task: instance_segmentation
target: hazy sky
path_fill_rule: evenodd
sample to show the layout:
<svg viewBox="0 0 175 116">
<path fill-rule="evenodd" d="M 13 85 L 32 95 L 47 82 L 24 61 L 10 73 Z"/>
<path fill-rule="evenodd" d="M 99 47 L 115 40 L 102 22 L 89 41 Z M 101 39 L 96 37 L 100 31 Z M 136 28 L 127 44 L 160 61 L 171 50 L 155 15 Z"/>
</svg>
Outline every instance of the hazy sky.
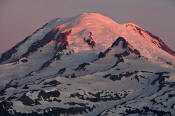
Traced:
<svg viewBox="0 0 175 116">
<path fill-rule="evenodd" d="M 133 22 L 147 30 L 148 30 L 161 38 L 175 51 L 175 0 L 0 0 L 0 53 L 10 48 L 18 42 L 22 40 L 44 24 L 50 20 L 57 17 L 69 17 L 74 16 L 83 12 L 98 12 L 111 18 L 115 20 L 116 22 L 121 23 Z"/>
</svg>

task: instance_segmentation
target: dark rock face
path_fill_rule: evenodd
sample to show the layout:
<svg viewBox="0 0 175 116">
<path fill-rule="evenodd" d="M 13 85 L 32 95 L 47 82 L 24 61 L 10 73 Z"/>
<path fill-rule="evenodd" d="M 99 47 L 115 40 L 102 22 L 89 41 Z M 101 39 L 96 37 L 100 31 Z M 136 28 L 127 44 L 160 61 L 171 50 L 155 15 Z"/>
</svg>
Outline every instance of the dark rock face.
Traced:
<svg viewBox="0 0 175 116">
<path fill-rule="evenodd" d="M 56 33 L 60 30 L 52 30 L 44 36 L 44 38 L 35 42 L 29 47 L 27 52 L 18 57 L 17 57 L 14 59 L 8 62 L 9 64 L 9 62 L 13 62 L 17 61 L 21 58 L 26 57 L 28 57 L 30 53 L 32 53 L 38 50 L 38 48 L 41 48 L 42 47 L 51 41 L 55 39 L 55 37 Z M 71 30 L 64 33 L 61 33 L 59 34 L 57 39 L 55 40 L 59 43 L 61 42 L 62 45 L 59 46 L 59 48 L 56 48 L 58 47 L 56 42 L 55 50 L 56 49 L 60 50 L 59 51 L 67 48 L 68 45 L 67 36 L 71 34 Z M 18 44 L 8 51 L 2 54 L 1 58 L 0 59 L 0 63 L 2 63 L 7 60 L 11 58 L 11 56 L 17 52 L 17 48 L 24 43 L 31 37 L 29 36 Z M 47 67 L 51 61 L 50 59 L 50 62 L 46 62 L 41 68 Z M 25 63 L 27 62 L 27 59 L 23 60 L 21 61 Z"/>
<path fill-rule="evenodd" d="M 23 88 L 24 89 L 28 89 L 29 88 L 26 84 Z"/>
<path fill-rule="evenodd" d="M 145 32 L 152 37 L 154 39 L 158 41 L 160 46 L 159 47 L 163 50 L 174 56 L 175 56 L 175 51 L 174 51 L 167 46 L 159 37 L 154 35 L 148 31 Z M 154 41 L 153 42 L 154 44 Z"/>
<path fill-rule="evenodd" d="M 134 53 L 139 56 L 141 56 L 140 52 L 138 50 L 134 49 L 133 53 Z"/>
<path fill-rule="evenodd" d="M 47 67 L 52 63 L 52 59 L 51 59 L 47 61 L 41 66 L 42 67 L 38 70 L 42 70 Z"/>
<path fill-rule="evenodd" d="M 65 74 L 65 78 L 76 78 L 77 77 L 75 73 L 70 74 L 66 75 Z"/>
<path fill-rule="evenodd" d="M 136 27 L 137 32 L 142 36 L 144 37 L 143 33 L 141 32 L 145 31 L 141 28 L 139 27 Z"/>
<path fill-rule="evenodd" d="M 97 102 L 104 101 L 102 102 L 113 100 L 119 100 L 120 98 L 117 93 L 112 93 L 111 91 L 111 94 L 108 94 L 108 92 L 102 91 L 94 93 L 88 92 L 88 96 L 89 95 L 91 96 L 87 97 L 84 95 L 77 92 L 78 93 L 74 93 L 69 96 L 74 98 L 77 97 L 79 99 L 92 102 Z"/>
<path fill-rule="evenodd" d="M 54 116 L 67 115 L 65 116 L 70 115 L 76 115 L 84 113 L 88 111 L 92 111 L 94 108 L 95 107 L 91 107 L 85 106 L 87 107 L 78 107 L 64 108 L 58 108 L 60 107 L 56 108 L 52 108 L 44 110 L 44 113 L 40 114 L 35 112 L 29 113 L 21 113 L 15 112 L 15 116 Z M 4 115 L 6 116 L 10 116 L 12 115 Z M 6 112 L 4 113 L 6 114 Z"/>
<path fill-rule="evenodd" d="M 60 33 L 56 39 L 55 47 L 55 51 L 52 57 L 53 58 L 51 58 L 47 61 L 44 63 L 43 64 L 40 68 L 39 71 L 44 69 L 45 68 L 46 68 L 52 63 L 54 59 L 59 60 L 62 55 L 58 54 L 57 53 L 57 52 L 61 52 L 62 50 L 67 49 L 68 45 L 69 45 L 68 40 L 68 38 L 67 38 L 71 33 L 72 30 L 70 30 L 63 33 Z M 48 43 L 52 40 L 53 40 L 56 34 L 59 30 L 53 30 L 47 34 L 41 41 L 39 41 L 35 44 L 34 45 L 34 46 L 29 47 L 33 49 L 29 51 L 32 52 L 43 46 Z M 29 55 L 28 52 L 27 54 Z"/>
<path fill-rule="evenodd" d="M 92 48 L 94 48 L 96 44 L 92 37 L 92 32 L 90 32 L 90 34 L 88 38 L 84 38 L 84 41 Z"/>
<path fill-rule="evenodd" d="M 22 58 L 21 62 L 25 63 L 29 61 L 27 59 L 23 59 Z"/>
<path fill-rule="evenodd" d="M 102 58 L 106 56 L 105 55 L 103 52 L 100 52 L 98 56 L 98 58 Z"/>
<path fill-rule="evenodd" d="M 41 90 L 39 94 L 38 93 L 38 98 L 42 99 L 41 98 L 41 97 L 45 100 L 50 98 L 51 97 L 59 97 L 60 96 L 60 92 L 56 90 L 57 91 L 46 92 L 42 90 Z"/>
<path fill-rule="evenodd" d="M 100 52 L 98 56 L 98 58 L 104 58 L 108 52 L 109 53 L 116 45 L 117 47 L 119 43 L 122 42 L 122 46 L 121 47 L 125 49 L 126 47 L 127 49 L 128 44 L 124 38 L 122 37 L 120 37 L 115 40 L 117 41 L 114 41 L 112 45 L 110 46 L 112 47 L 110 47 L 103 52 Z"/>
<path fill-rule="evenodd" d="M 104 78 L 110 77 L 109 78 L 114 81 L 119 80 L 121 80 L 122 76 L 115 75 L 107 74 L 109 75 L 105 75 Z"/>
<path fill-rule="evenodd" d="M 34 104 L 34 101 L 29 97 L 25 94 L 21 96 L 18 100 L 22 102 L 24 105 L 31 106 Z"/>
<path fill-rule="evenodd" d="M 2 54 L 2 55 L 0 59 L 0 64 L 7 60 L 11 58 L 12 55 L 18 51 L 16 49 L 21 45 L 27 41 L 30 37 L 29 35 L 28 37 L 27 37 L 22 41 L 12 48 L 6 52 Z M 18 60 L 18 56 L 17 58 L 12 60 L 13 61 L 9 61 L 9 63 L 12 62 L 14 62 Z"/>
<path fill-rule="evenodd" d="M 27 113 L 13 112 L 13 115 L 9 113 L 8 114 L 8 109 L 5 109 L 8 107 L 3 107 L 7 105 L 7 103 L 1 103 L 0 106 L 0 112 L 2 116 L 53 116 L 68 115 L 75 115 L 84 113 L 88 111 L 92 111 L 95 107 L 90 107 L 85 105 L 87 104 L 77 104 L 81 106 L 77 107 L 79 106 L 76 107 L 64 108 L 55 107 L 57 108 L 52 107 L 54 108 L 49 108 L 44 110 L 42 114 L 36 113 L 38 112 Z M 69 104 L 73 104 L 73 102 L 71 103 L 66 103 Z"/>
<path fill-rule="evenodd" d="M 62 84 L 60 82 L 56 80 L 53 80 L 49 82 L 45 82 L 44 85 L 48 85 L 55 86 Z"/>
<path fill-rule="evenodd" d="M 0 103 L 0 115 L 5 116 L 12 116 L 8 110 L 12 108 L 13 104 L 12 103 L 7 101 L 4 101 Z"/>
<path fill-rule="evenodd" d="M 112 45 L 111 47 L 118 46 L 119 42 L 123 41 L 121 42 L 123 42 L 122 47 L 125 48 L 128 46 L 128 42 L 122 37 L 119 37 Z"/>
<path fill-rule="evenodd" d="M 66 70 L 66 68 L 63 68 L 59 70 L 57 74 L 59 75 L 64 73 Z"/>
<path fill-rule="evenodd" d="M 134 31 L 139 33 L 141 36 L 145 38 L 144 35 L 144 33 L 148 34 L 151 38 L 152 36 L 153 41 L 152 39 L 152 43 L 153 43 L 160 48 L 165 51 L 174 56 L 175 56 L 175 51 L 174 51 L 167 46 L 159 37 L 151 33 L 150 32 L 143 29 L 137 26 L 131 24 L 127 24 L 126 27 L 130 26 L 134 28 L 133 29 Z M 158 42 L 159 43 L 156 42 L 157 40 Z"/>
<path fill-rule="evenodd" d="M 70 30 L 63 33 L 60 33 L 57 38 L 57 42 L 60 44 L 65 44 L 67 47 L 69 43 L 68 42 L 68 38 L 67 37 L 71 34 L 72 30 Z"/>
<path fill-rule="evenodd" d="M 134 114 L 147 116 L 148 115 L 161 116 L 174 116 L 169 112 L 167 112 L 159 110 L 154 110 L 147 107 L 143 107 L 143 109 L 142 110 L 138 109 L 128 109 L 126 110 L 126 114 L 122 114 L 125 115 L 133 115 L 131 114 L 135 115 Z"/>
<path fill-rule="evenodd" d="M 109 78 L 110 80 L 112 80 L 112 81 L 118 81 L 121 80 L 124 76 L 126 78 L 129 77 L 135 74 L 136 74 L 141 71 L 135 71 L 135 72 L 126 72 L 126 73 L 121 73 L 117 75 L 108 74 L 104 76 L 104 78 Z M 137 76 L 137 75 L 136 75 Z M 137 78 L 137 77 L 136 78 Z"/>
<path fill-rule="evenodd" d="M 111 45 L 111 47 L 107 49 L 103 54 L 102 51 L 99 55 L 99 58 L 101 58 L 105 56 L 106 56 L 107 53 L 113 49 L 111 48 L 115 48 L 114 47 L 119 45 L 120 42 L 122 42 L 122 46 L 120 46 L 124 49 L 128 48 L 130 50 L 127 50 L 124 52 L 120 54 L 116 54 L 117 58 L 119 55 L 120 57 L 123 56 L 127 56 L 131 53 L 133 53 L 139 56 L 140 58 L 141 55 L 139 51 L 135 49 L 132 49 L 130 44 L 122 37 L 120 37 L 115 40 L 117 41 L 113 41 L 115 42 Z"/>
<path fill-rule="evenodd" d="M 81 64 L 74 70 L 78 71 L 83 70 L 84 71 L 86 66 L 91 64 L 88 63 L 84 63 L 82 64 Z"/>
<path fill-rule="evenodd" d="M 38 50 L 37 49 L 42 47 L 48 43 L 52 40 L 54 40 L 55 34 L 58 32 L 56 31 L 52 31 L 54 30 L 51 31 L 45 35 L 45 37 L 43 39 L 39 40 L 34 43 L 29 47 L 27 52 L 21 56 L 23 57 L 27 57 L 29 54 L 34 52 Z"/>
<path fill-rule="evenodd" d="M 31 36 L 26 37 L 23 41 L 22 41 L 17 44 L 9 50 L 3 53 L 0 59 L 0 64 L 10 59 L 14 53 L 15 54 L 17 52 L 17 48 L 26 42 Z M 14 62 L 20 60 L 18 59 L 22 57 L 18 56 L 16 58 L 9 61 L 7 62 L 9 63 Z M 44 28 L 48 23 L 47 23 L 40 28 L 36 30 L 33 34 L 37 33 L 39 30 Z"/>
</svg>

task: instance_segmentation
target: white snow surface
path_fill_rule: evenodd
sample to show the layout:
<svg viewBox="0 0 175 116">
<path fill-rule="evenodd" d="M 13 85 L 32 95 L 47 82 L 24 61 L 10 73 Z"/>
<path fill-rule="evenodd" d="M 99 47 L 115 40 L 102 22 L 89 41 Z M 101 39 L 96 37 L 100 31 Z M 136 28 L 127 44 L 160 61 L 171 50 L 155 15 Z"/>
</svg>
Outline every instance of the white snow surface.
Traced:
<svg viewBox="0 0 175 116">
<path fill-rule="evenodd" d="M 144 29 L 141 30 L 143 30 L 142 35 L 143 33 L 143 36 L 139 34 L 139 32 L 134 28 L 138 27 L 140 27 L 133 23 L 123 24 L 119 24 L 113 20 L 107 17 L 97 13 L 84 13 L 77 16 L 66 19 L 64 19 L 57 21 L 57 22 L 59 26 L 57 27 L 55 28 L 59 28 L 59 27 L 63 28 L 63 31 L 70 30 L 72 30 L 72 32 L 68 39 L 69 39 L 70 47 L 76 52 L 88 51 L 92 51 L 92 50 L 87 44 L 84 44 L 84 38 L 88 38 L 90 32 L 92 33 L 92 37 L 96 43 L 96 47 L 93 50 L 94 51 L 98 51 L 96 52 L 102 51 L 110 47 L 113 42 L 119 37 L 124 37 L 126 41 L 127 41 L 145 57 L 151 60 L 152 61 L 165 64 L 166 61 L 169 61 L 175 64 L 175 57 L 171 55 L 165 51 L 161 49 L 160 49 L 158 44 L 156 45 L 152 42 L 150 41 L 154 41 L 158 42 L 145 32 L 144 33 Z M 60 22 L 64 22 L 64 24 L 60 25 Z"/>
<path fill-rule="evenodd" d="M 8 60 L 0 64 L 0 109 L 5 108 L 6 111 L 12 114 L 15 113 L 29 113 L 36 112 L 41 115 L 50 111 L 50 115 L 54 115 L 52 111 L 59 113 L 59 115 L 97 116 L 112 116 L 127 115 L 132 116 L 134 115 L 139 116 L 139 112 L 133 113 L 137 108 L 144 115 L 154 115 L 158 112 L 164 113 L 164 115 L 172 114 L 170 115 L 175 115 L 175 88 L 175 72 L 174 67 L 175 61 L 175 57 L 160 48 L 159 41 L 154 39 L 141 27 L 141 32 L 136 29 L 140 27 L 132 23 L 124 24 L 119 24 L 107 17 L 97 13 L 84 13 L 74 17 L 59 19 L 58 18 L 51 21 L 30 36 L 24 43 L 20 45 Z M 40 47 L 35 51 L 30 53 L 27 57 L 20 57 L 36 42 L 43 39 L 48 32 L 59 30 L 54 36 L 51 41 Z M 66 49 L 60 50 L 59 48 L 62 44 L 58 43 L 56 40 L 60 34 L 70 31 L 72 32 L 68 36 L 68 45 Z M 115 42 L 118 37 L 123 37 L 128 43 L 127 48 L 123 47 L 125 41 L 119 41 L 118 45 L 110 46 Z M 95 41 L 95 48 L 90 46 L 83 40 L 91 38 Z M 3 102 L 14 104 L 10 107 L 3 106 Z M 141 53 L 141 56 L 132 51 L 136 49 Z M 100 52 L 104 53 L 102 58 L 98 56 Z M 149 108 L 147 112 L 143 112 L 145 107 Z M 11 63 L 14 59 L 19 59 Z M 167 64 L 168 61 L 172 64 Z M 70 108 L 76 108 L 73 110 Z"/>
<path fill-rule="evenodd" d="M 161 49 L 160 46 L 159 42 L 153 38 L 143 29 L 135 24 L 131 23 L 123 24 L 119 24 L 113 20 L 107 17 L 97 13 L 83 13 L 81 14 L 73 17 L 67 18 L 58 18 L 53 20 L 49 22 L 42 28 L 36 32 L 32 34 L 32 35 L 24 44 L 17 48 L 17 52 L 16 53 L 12 55 L 11 60 L 12 59 L 16 58 L 20 58 L 20 56 L 26 52 L 31 45 L 33 43 L 37 41 L 42 39 L 46 34 L 52 30 L 56 30 L 59 29 L 58 36 L 60 32 L 61 33 L 71 30 L 71 33 L 68 37 L 68 41 L 70 49 L 73 49 L 74 52 L 94 52 L 99 53 L 97 52 L 103 51 L 110 47 L 113 42 L 119 37 L 124 37 L 126 41 L 141 53 L 141 55 L 147 58 L 151 61 L 158 63 L 165 66 L 170 66 L 166 64 L 169 62 L 172 64 L 171 67 L 174 67 L 175 63 L 175 57 L 167 52 Z M 85 43 L 84 39 L 88 39 L 90 35 L 90 33 L 92 34 L 91 38 L 92 37 L 96 44 L 97 45 L 93 48 L 89 47 L 89 45 Z M 141 30 L 137 30 L 137 28 L 140 28 Z M 4 62 L 8 62 L 10 59 L 6 61 Z"/>
</svg>

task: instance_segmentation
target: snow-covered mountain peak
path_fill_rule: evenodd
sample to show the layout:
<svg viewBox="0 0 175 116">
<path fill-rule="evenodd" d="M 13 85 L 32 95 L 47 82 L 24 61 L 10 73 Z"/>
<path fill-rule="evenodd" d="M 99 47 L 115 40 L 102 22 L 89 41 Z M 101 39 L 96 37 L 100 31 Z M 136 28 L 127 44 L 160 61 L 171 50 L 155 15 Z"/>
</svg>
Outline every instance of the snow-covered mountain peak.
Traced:
<svg viewBox="0 0 175 116">
<path fill-rule="evenodd" d="M 99 52 L 103 52 L 111 46 L 111 45 L 117 38 L 122 37 L 135 49 L 137 49 L 140 53 L 143 56 L 154 62 L 157 62 L 161 64 L 171 65 L 175 64 L 175 56 L 174 58 L 175 53 L 158 37 L 140 27 L 133 23 L 121 24 L 116 23 L 115 21 L 107 17 L 97 13 L 82 13 L 82 14 L 69 18 L 55 19 L 49 22 L 30 36 L 18 44 L 8 51 L 2 54 L 0 59 L 0 63 L 6 63 L 16 61 L 21 58 L 30 56 L 32 53 L 36 53 L 38 51 L 45 51 L 50 52 L 56 49 L 68 49 L 76 53 L 85 52 L 98 54 Z"/>
<path fill-rule="evenodd" d="M 111 43 L 115 41 L 117 37 L 117 32 L 114 30 L 118 30 L 120 27 L 120 25 L 116 23 L 116 22 L 109 18 L 97 13 L 84 13 L 77 16 L 69 18 L 70 19 L 64 19 L 59 22 L 58 20 L 58 25 L 60 22 L 64 22 L 63 20 L 67 20 L 67 22 L 61 26 L 61 27 L 65 29 L 62 31 L 72 30 L 72 31 L 68 38 L 69 44 L 75 52 L 86 51 L 92 50 L 92 46 L 91 48 L 85 41 L 91 39 L 95 42 L 95 47 L 93 47 L 93 51 L 99 51 L 107 49 L 111 44 Z M 59 26 L 55 27 L 58 28 L 60 28 L 60 24 Z"/>
<path fill-rule="evenodd" d="M 63 115 L 80 116 L 105 116 L 126 115 L 131 116 L 136 115 L 175 116 L 175 95 L 174 68 L 168 68 L 174 66 L 175 63 L 174 52 L 165 45 L 161 39 L 133 23 L 123 24 L 119 24 L 109 18 L 97 13 L 84 13 L 74 17 L 59 19 L 55 19 L 49 22 L 37 30 L 31 35 L 27 37 L 9 50 L 0 56 L 0 115 L 5 116 L 59 116 Z M 162 64 L 169 67 L 159 66 Z"/>
<path fill-rule="evenodd" d="M 61 20 L 63 21 L 57 22 L 58 24 L 61 22 L 66 22 L 64 20 L 67 20 L 67 22 L 60 26 L 64 26 L 65 31 L 70 30 L 72 31 L 68 38 L 69 43 L 70 47 L 75 51 L 73 52 L 80 52 L 89 51 L 98 52 L 103 51 L 108 48 L 110 47 L 111 43 L 112 43 L 119 37 L 124 37 L 133 47 L 139 51 L 140 51 L 141 55 L 142 55 L 155 62 L 166 62 L 168 63 L 172 61 L 175 62 L 175 57 L 174 59 L 175 52 L 170 49 L 160 38 L 147 31 L 139 26 L 133 23 L 121 24 L 116 23 L 115 21 L 109 18 L 98 13 L 82 13 L 81 15 Z M 95 43 L 93 48 L 90 44 L 86 44 L 85 40 L 92 40 L 94 44 Z"/>
<path fill-rule="evenodd" d="M 92 23 L 95 24 L 99 25 L 97 24 L 103 23 L 104 25 L 108 25 L 112 26 L 112 24 L 115 25 L 117 24 L 115 21 L 110 18 L 98 13 L 85 13 L 87 12 L 83 13 L 73 17 L 65 19 L 63 20 L 67 20 L 71 22 L 71 24 L 74 24 L 75 26 L 80 24 L 80 25 L 84 26 L 82 25 L 88 25 Z"/>
</svg>

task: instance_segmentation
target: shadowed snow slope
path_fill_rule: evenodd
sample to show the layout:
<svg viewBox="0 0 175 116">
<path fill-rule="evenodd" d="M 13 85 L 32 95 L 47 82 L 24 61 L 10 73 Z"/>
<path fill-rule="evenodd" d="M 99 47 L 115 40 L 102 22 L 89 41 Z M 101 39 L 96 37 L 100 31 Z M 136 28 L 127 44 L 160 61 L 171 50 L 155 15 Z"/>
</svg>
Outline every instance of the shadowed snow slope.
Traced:
<svg viewBox="0 0 175 116">
<path fill-rule="evenodd" d="M 133 23 L 123 24 L 119 24 L 109 18 L 97 13 L 84 13 L 74 17 L 60 19 L 58 18 L 49 22 L 37 30 L 32 34 L 16 45 L 9 50 L 0 55 L 0 115 L 7 116 L 44 116 L 75 115 L 89 116 L 130 115 L 142 115 L 171 116 L 175 115 L 175 99 L 174 90 L 175 84 L 174 80 L 175 53 L 158 37 L 145 30 Z"/>
</svg>

